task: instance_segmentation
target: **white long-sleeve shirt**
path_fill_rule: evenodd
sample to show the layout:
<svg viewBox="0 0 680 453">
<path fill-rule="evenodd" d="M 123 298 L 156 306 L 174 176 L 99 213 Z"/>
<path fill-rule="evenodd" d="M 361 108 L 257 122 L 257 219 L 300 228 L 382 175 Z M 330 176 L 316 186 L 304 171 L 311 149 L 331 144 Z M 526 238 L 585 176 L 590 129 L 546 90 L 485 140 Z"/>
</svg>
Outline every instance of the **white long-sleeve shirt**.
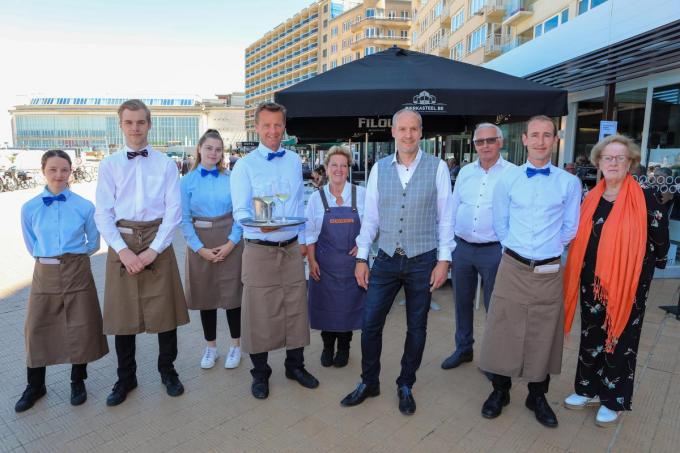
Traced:
<svg viewBox="0 0 680 453">
<path fill-rule="evenodd" d="M 305 214 L 306 219 L 305 230 L 306 243 L 311 244 L 316 243 L 321 232 L 325 212 L 319 191 L 315 191 L 310 197 L 307 204 Z M 357 212 L 360 219 L 363 218 L 366 190 L 364 187 L 356 186 L 356 198 Z M 351 184 L 347 182 L 344 186 L 342 194 L 343 207 L 352 207 L 351 192 Z M 328 185 L 324 185 L 320 190 L 324 190 L 330 208 L 339 207 L 335 197 L 330 192 Z"/>
<path fill-rule="evenodd" d="M 436 175 L 437 199 L 438 245 L 438 261 L 451 261 L 451 250 L 456 247 L 453 237 L 453 222 L 450 175 L 446 163 L 442 160 L 439 164 Z M 376 163 L 371 170 L 367 184 L 364 214 L 360 233 L 356 241 L 358 249 L 357 257 L 367 259 L 369 250 L 379 231 L 379 219 L 378 166 Z M 422 157 L 423 151 L 419 149 L 415 160 L 408 167 L 398 162 L 395 152 L 393 159 L 402 187 L 406 188 Z"/>
<path fill-rule="evenodd" d="M 127 159 L 127 152 L 132 150 L 126 146 L 100 163 L 94 217 L 98 229 L 106 242 L 118 253 L 127 247 L 116 226 L 117 221 L 123 219 L 133 221 L 149 221 L 161 218 L 162 222 L 150 248 L 160 254 L 171 244 L 174 231 L 181 221 L 181 203 L 179 179 L 176 164 L 162 153 L 155 151 L 150 145 L 145 148 L 149 152 L 147 157 L 138 156 L 132 159 Z"/>
<path fill-rule="evenodd" d="M 503 247 L 508 248 L 528 259 L 541 260 L 561 256 L 565 247 L 576 235 L 580 216 L 581 185 L 579 179 L 563 170 L 550 164 L 544 168 L 550 168 L 550 175 L 538 174 L 528 179 L 526 172 L 528 166 L 536 168 L 528 162 L 521 166 L 513 168 L 504 173 L 494 190 L 493 203 L 493 221 L 494 229 Z"/>
</svg>

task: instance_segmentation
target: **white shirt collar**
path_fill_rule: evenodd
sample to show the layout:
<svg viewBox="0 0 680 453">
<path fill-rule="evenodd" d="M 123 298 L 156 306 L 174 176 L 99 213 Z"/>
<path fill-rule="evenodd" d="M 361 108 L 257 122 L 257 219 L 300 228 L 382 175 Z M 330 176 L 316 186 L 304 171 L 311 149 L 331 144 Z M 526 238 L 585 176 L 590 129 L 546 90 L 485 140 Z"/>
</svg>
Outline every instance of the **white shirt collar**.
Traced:
<svg viewBox="0 0 680 453">
<path fill-rule="evenodd" d="M 499 157 L 497 161 L 489 168 L 489 170 L 496 167 L 504 167 L 507 163 L 508 162 L 503 159 L 502 155 L 499 155 Z M 476 159 L 473 164 L 474 166 L 478 168 L 482 168 L 479 159 Z"/>
<path fill-rule="evenodd" d="M 420 160 L 422 156 L 423 151 L 419 148 L 415 159 L 412 164 L 417 164 Z M 393 155 L 391 163 L 394 164 L 394 163 L 398 163 L 397 158 L 397 153 L 396 151 Z"/>
<path fill-rule="evenodd" d="M 532 164 L 527 160 L 525 164 L 524 165 L 531 168 L 538 169 L 549 168 L 553 167 L 552 164 L 553 163 L 549 161 L 545 166 L 541 167 L 537 167 Z M 551 168 L 551 172 L 553 171 Z"/>
<path fill-rule="evenodd" d="M 278 150 L 272 150 L 260 142 L 258 146 L 257 150 L 260 154 L 262 156 L 267 159 L 267 155 L 270 153 L 281 151 L 282 151 L 286 150 L 280 146 Z"/>
</svg>

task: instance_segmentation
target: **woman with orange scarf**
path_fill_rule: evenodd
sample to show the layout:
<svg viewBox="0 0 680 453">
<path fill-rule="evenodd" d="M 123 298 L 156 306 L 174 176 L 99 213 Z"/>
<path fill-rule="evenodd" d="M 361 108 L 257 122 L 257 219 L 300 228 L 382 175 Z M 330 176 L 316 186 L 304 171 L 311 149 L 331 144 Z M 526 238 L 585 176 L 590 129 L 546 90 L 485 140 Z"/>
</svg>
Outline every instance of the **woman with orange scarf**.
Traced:
<svg viewBox="0 0 680 453">
<path fill-rule="evenodd" d="M 640 162 L 640 150 L 632 140 L 620 135 L 612 135 L 597 143 L 591 153 L 591 162 L 602 171 L 603 179 L 588 193 L 581 207 L 581 222 L 575 239 L 571 244 L 564 276 L 565 306 L 565 335 L 570 331 L 579 295 L 581 311 L 581 337 L 575 383 L 575 393 L 565 399 L 565 406 L 570 409 L 581 409 L 588 406 L 600 406 L 595 421 L 600 427 L 617 424 L 620 412 L 631 408 L 637 352 L 647 297 L 655 267 L 664 268 L 669 241 L 667 209 L 652 189 L 641 189 L 628 171 Z"/>
</svg>

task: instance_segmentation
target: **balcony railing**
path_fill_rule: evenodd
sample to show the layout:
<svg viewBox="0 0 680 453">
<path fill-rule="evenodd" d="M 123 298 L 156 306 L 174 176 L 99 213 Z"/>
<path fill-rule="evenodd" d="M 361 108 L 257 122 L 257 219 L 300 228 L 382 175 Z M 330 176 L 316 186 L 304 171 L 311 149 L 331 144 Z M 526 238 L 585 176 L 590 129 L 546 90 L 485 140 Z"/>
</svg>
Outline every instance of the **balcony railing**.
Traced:
<svg viewBox="0 0 680 453">
<path fill-rule="evenodd" d="M 527 36 L 518 35 L 520 36 L 503 35 L 501 42 L 501 52 L 504 53 L 508 52 L 517 47 L 531 40 L 531 38 Z"/>
<path fill-rule="evenodd" d="M 523 17 L 533 14 L 533 12 L 531 9 L 527 0 L 507 0 L 505 15 L 503 19 L 503 25 L 511 25 Z"/>
<path fill-rule="evenodd" d="M 484 54 L 487 56 L 499 55 L 502 51 L 502 34 L 490 34 L 486 39 L 484 46 Z"/>
<path fill-rule="evenodd" d="M 488 19 L 494 19 L 503 17 L 506 13 L 507 1 L 505 0 L 486 0 L 477 11 L 473 12 L 473 14 L 478 15 L 482 15 Z"/>
</svg>

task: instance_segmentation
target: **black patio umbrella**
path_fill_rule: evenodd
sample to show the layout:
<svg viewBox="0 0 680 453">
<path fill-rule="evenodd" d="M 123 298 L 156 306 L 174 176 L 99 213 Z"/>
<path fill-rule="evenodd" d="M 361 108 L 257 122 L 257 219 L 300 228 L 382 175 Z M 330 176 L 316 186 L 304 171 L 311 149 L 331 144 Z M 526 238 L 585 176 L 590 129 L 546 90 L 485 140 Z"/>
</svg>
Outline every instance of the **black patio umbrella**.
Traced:
<svg viewBox="0 0 680 453">
<path fill-rule="evenodd" d="M 479 122 L 490 120 L 497 123 L 522 120 L 534 115 L 561 116 L 567 114 L 567 91 L 554 88 L 492 70 L 440 57 L 394 47 L 346 64 L 276 93 L 275 100 L 287 108 L 287 132 L 305 142 L 344 140 L 355 138 L 363 140 L 367 133 L 372 141 L 390 138 L 391 116 L 400 109 L 407 108 L 420 112 L 424 118 L 423 130 L 426 137 L 461 132 Z"/>
</svg>

